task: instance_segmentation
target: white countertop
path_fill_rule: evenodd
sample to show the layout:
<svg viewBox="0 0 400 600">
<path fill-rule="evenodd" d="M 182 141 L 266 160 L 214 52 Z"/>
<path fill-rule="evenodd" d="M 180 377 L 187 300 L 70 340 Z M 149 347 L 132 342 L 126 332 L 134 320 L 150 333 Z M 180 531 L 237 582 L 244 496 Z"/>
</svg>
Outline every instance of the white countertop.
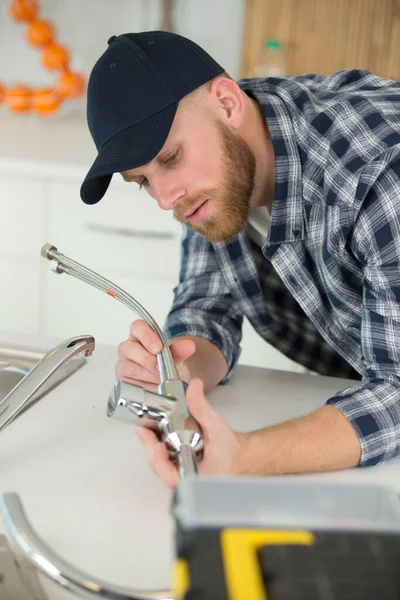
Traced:
<svg viewBox="0 0 400 600">
<path fill-rule="evenodd" d="M 118 584 L 137 587 L 169 587 L 173 554 L 173 524 L 169 512 L 171 496 L 147 466 L 143 449 L 132 429 L 126 424 L 106 418 L 106 405 L 109 392 L 114 382 L 115 348 L 99 345 L 85 365 L 0 433 L 0 494 L 13 490 L 20 495 L 32 524 L 41 537 L 61 556 L 92 574 Z M 344 380 L 239 366 L 230 384 L 219 387 L 208 395 L 213 404 L 234 428 L 244 431 L 271 424 L 306 413 L 324 404 L 328 396 L 349 384 Z M 400 460 L 371 468 L 351 470 L 314 476 L 319 479 L 384 483 L 400 491 Z M 2 332 L 0 336 L 1 343 L 21 343 L 35 347 L 50 348 L 60 341 L 25 336 Z M 45 581 L 44 586 L 52 600 L 68 600 L 72 595 Z M 0 532 L 7 532 L 0 517 Z M 89 332 L 70 332 L 72 336 Z"/>
</svg>

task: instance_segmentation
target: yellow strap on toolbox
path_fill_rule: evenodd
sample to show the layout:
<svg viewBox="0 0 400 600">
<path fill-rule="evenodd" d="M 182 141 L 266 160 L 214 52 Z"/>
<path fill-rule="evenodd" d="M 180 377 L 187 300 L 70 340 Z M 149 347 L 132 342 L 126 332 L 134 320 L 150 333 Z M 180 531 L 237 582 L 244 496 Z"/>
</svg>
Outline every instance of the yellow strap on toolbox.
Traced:
<svg viewBox="0 0 400 600">
<path fill-rule="evenodd" d="M 257 555 L 257 550 L 266 545 L 312 545 L 314 541 L 313 533 L 306 531 L 243 529 L 227 529 L 221 532 L 221 544 L 225 577 L 229 600 L 243 600 L 244 596 L 248 600 L 268 600 Z"/>
<path fill-rule="evenodd" d="M 185 594 L 189 590 L 190 582 L 190 578 L 188 566 L 186 560 L 179 558 L 175 561 L 174 570 L 174 583 L 173 587 L 175 600 L 184 600 Z"/>
</svg>

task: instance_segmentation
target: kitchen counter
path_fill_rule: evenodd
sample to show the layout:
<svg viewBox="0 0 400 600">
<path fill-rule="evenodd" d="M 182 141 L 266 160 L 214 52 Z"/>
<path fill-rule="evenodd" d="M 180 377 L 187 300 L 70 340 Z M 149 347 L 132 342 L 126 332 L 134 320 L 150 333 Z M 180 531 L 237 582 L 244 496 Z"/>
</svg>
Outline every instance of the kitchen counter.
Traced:
<svg viewBox="0 0 400 600">
<path fill-rule="evenodd" d="M 129 425 L 106 418 L 106 404 L 109 392 L 114 382 L 115 348 L 99 344 L 85 365 L 0 433 L 0 493 L 15 491 L 20 495 L 32 525 L 43 539 L 62 557 L 94 575 L 122 585 L 153 588 L 170 586 L 173 555 L 173 524 L 169 512 L 171 496 L 148 467 L 143 449 L 133 430 Z M 228 386 L 219 387 L 208 396 L 216 408 L 234 428 L 244 431 L 271 424 L 309 412 L 323 404 L 328 396 L 348 385 L 346 380 L 239 366 Z M 340 481 L 386 483 L 400 491 L 400 460 L 383 465 L 365 469 L 356 469 L 307 477 Z M 61 340 L 48 339 L 3 332 L 0 336 L 1 343 L 16 343 L 49 349 Z M 73 596 L 44 580 L 43 585 L 52 600 L 68 600 Z M 0 532 L 5 533 L 5 526 L 0 517 Z M 71 331 L 71 336 L 91 332 Z"/>
<path fill-rule="evenodd" d="M 36 175 L 45 177 L 80 180 L 84 178 L 97 153 L 84 116 L 71 115 L 62 117 L 52 116 L 48 119 L 38 119 L 32 114 L 13 116 L 0 115 L 0 171 L 28 175 Z"/>
</svg>

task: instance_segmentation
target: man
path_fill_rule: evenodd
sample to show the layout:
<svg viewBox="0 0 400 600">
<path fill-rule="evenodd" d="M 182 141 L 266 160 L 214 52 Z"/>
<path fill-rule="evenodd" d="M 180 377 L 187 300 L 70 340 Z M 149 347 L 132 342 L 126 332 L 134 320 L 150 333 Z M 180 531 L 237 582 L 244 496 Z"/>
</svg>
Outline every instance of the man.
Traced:
<svg viewBox="0 0 400 600">
<path fill-rule="evenodd" d="M 302 473 L 371 465 L 399 456 L 400 449 L 400 209 L 400 84 L 360 70 L 342 71 L 327 77 L 318 75 L 233 81 L 211 57 L 191 41 L 167 32 L 147 32 L 111 37 L 108 48 L 93 68 L 88 87 L 88 124 L 99 153 L 81 188 L 82 199 L 90 205 L 102 199 L 114 172 L 145 189 L 163 210 L 169 210 L 184 225 L 180 279 L 165 328 L 181 377 L 189 382 L 188 405 L 203 429 L 206 449 L 200 472 L 231 474 Z M 326 401 L 326 405 L 305 417 L 247 434 L 234 433 L 206 401 L 203 391 L 229 380 L 239 357 L 243 314 L 263 338 L 292 359 L 318 373 L 355 379 L 355 383 Z M 154 389 L 159 380 L 155 361 L 162 344 L 144 321 L 133 322 L 129 339 L 120 345 L 116 377 Z M 170 488 L 176 484 L 176 472 L 163 446 L 151 431 L 137 428 L 153 469 Z"/>
</svg>

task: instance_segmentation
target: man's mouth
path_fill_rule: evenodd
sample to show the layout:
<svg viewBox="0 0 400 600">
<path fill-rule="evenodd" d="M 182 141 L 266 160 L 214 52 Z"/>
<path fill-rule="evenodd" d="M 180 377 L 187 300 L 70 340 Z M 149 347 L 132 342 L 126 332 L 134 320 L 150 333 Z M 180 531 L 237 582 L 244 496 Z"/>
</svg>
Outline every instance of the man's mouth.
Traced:
<svg viewBox="0 0 400 600">
<path fill-rule="evenodd" d="M 196 207 L 191 209 L 184 214 L 184 217 L 194 222 L 198 222 L 202 220 L 206 215 L 208 212 L 209 202 L 208 198 Z"/>
<path fill-rule="evenodd" d="M 187 218 L 191 217 L 207 200 L 206 200 L 204 201 L 203 201 L 195 207 L 190 209 L 184 213 L 184 217 Z"/>
</svg>

